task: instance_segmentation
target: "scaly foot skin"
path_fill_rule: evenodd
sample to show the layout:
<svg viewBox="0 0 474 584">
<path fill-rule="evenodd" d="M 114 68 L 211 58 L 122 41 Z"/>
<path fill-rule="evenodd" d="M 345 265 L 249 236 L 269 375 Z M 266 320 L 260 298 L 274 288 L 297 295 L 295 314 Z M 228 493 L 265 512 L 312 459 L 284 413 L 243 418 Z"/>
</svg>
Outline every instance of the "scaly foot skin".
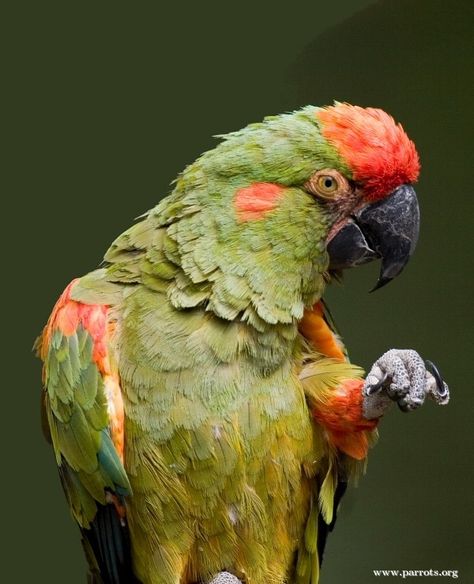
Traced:
<svg viewBox="0 0 474 584">
<path fill-rule="evenodd" d="M 242 584 L 242 582 L 235 576 L 228 572 L 220 572 L 208 583 L 211 584 Z"/>
<path fill-rule="evenodd" d="M 424 402 L 427 396 L 431 397 L 438 405 L 446 405 L 449 400 L 449 388 L 443 380 L 434 364 L 429 361 L 424 361 L 415 350 L 407 350 L 391 349 L 384 354 L 375 362 L 366 378 L 363 390 L 363 414 L 366 419 L 374 419 L 383 415 L 392 402 L 396 402 L 402 411 L 408 412 L 419 408 Z"/>
</svg>

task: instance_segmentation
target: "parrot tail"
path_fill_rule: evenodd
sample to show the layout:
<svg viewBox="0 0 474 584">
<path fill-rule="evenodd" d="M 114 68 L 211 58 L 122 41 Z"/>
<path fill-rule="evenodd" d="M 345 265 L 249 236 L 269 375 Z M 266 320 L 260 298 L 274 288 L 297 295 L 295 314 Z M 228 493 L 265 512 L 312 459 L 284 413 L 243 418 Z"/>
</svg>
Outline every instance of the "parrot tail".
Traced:
<svg viewBox="0 0 474 584">
<path fill-rule="evenodd" d="M 343 480 L 340 480 L 337 485 L 334 495 L 334 511 L 333 518 L 330 524 L 326 524 L 321 514 L 319 515 L 318 538 L 317 546 L 318 548 L 319 563 L 322 564 L 324 552 L 327 540 L 328 534 L 333 531 L 337 518 L 337 510 L 340 502 L 347 488 L 347 482 Z"/>
<path fill-rule="evenodd" d="M 82 541 L 90 572 L 88 579 L 88 584 L 140 584 L 139 580 L 133 574 L 131 558 L 131 552 L 128 528 L 121 518 L 112 504 L 98 505 L 97 513 L 89 528 L 81 528 Z"/>
</svg>

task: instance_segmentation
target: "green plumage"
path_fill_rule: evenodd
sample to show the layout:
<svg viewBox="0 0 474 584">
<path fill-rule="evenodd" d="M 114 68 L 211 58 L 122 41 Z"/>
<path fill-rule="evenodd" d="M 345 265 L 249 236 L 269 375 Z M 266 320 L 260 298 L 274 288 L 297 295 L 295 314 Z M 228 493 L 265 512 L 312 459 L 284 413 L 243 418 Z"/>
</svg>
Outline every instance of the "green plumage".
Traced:
<svg viewBox="0 0 474 584">
<path fill-rule="evenodd" d="M 97 507 L 96 502 L 105 504 L 106 500 L 105 488 L 124 494 L 130 493 L 129 481 L 112 443 L 108 428 L 109 422 L 106 405 L 103 380 L 92 358 L 93 341 L 89 333 L 80 326 L 73 335 L 67 336 L 56 330 L 50 342 L 45 361 L 45 383 L 47 390 L 44 404 L 51 438 L 62 480 L 74 516 L 81 526 L 88 527 L 95 515 Z"/>
<path fill-rule="evenodd" d="M 203 155 L 180 175 L 172 193 L 115 241 L 105 256 L 105 267 L 82 278 L 73 290 L 73 298 L 86 304 L 107 304 L 117 328 L 108 347 L 118 365 L 125 408 L 125 471 L 116 457 L 107 430 L 103 383 L 91 358 L 91 341 L 83 330 L 68 338 L 53 337 L 46 362 L 47 408 L 53 443 L 73 511 L 80 524 L 87 527 L 95 512 L 95 501 L 104 502 L 104 487 L 133 492 L 126 502 L 136 575 L 145 583 L 170 584 L 205 581 L 226 568 L 250 584 L 317 583 L 319 571 L 316 545 L 319 513 L 330 524 L 337 469 L 320 428 L 312 421 L 300 372 L 303 365 L 303 344 L 297 327 L 305 309 L 322 297 L 328 261 L 324 243 L 331 220 L 330 211 L 301 187 L 317 168 L 337 168 L 350 178 L 350 171 L 321 137 L 313 108 L 271 118 L 228 136 L 213 150 Z M 276 182 L 287 187 L 279 205 L 260 220 L 239 222 L 234 205 L 235 191 L 256 182 Z M 312 375 L 311 391 L 319 384 L 324 391 L 325 371 Z M 341 380 L 347 371 L 333 364 L 330 374 Z"/>
</svg>

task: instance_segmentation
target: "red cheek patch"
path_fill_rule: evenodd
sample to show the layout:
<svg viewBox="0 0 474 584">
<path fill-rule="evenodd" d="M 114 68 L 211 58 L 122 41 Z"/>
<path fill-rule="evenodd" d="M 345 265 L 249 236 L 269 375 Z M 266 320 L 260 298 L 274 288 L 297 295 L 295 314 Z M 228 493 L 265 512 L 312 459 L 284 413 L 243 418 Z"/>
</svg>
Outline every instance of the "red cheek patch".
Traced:
<svg viewBox="0 0 474 584">
<path fill-rule="evenodd" d="M 266 213 L 276 208 L 285 188 L 275 183 L 255 183 L 247 187 L 243 188 L 236 191 L 234 199 L 234 204 L 237 214 L 238 220 L 243 222 L 262 219 Z"/>
</svg>

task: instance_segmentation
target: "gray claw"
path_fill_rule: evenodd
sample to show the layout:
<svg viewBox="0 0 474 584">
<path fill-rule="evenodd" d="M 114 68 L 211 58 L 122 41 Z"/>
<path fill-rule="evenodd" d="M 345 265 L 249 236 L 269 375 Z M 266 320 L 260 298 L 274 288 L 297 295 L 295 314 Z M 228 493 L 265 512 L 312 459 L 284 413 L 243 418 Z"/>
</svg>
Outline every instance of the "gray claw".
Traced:
<svg viewBox="0 0 474 584">
<path fill-rule="evenodd" d="M 425 360 L 425 363 L 427 371 L 432 374 L 436 381 L 438 391 L 438 395 L 442 398 L 446 397 L 448 393 L 448 387 L 444 382 L 442 377 L 438 369 L 434 364 L 434 363 L 429 360 Z"/>
<path fill-rule="evenodd" d="M 402 398 L 396 402 L 401 412 L 402 411 L 403 413 L 407 413 L 414 410 L 412 409 L 416 409 L 408 403 L 407 402 L 404 398 Z"/>
<path fill-rule="evenodd" d="M 381 379 L 376 383 L 373 385 L 367 386 L 366 390 L 366 394 L 369 395 L 373 395 L 379 392 L 383 387 L 388 378 L 388 374 L 385 372 Z"/>
<path fill-rule="evenodd" d="M 398 404 L 399 409 L 404 413 L 408 413 L 410 410 L 411 412 L 409 405 L 400 401 L 396 403 Z"/>
</svg>

